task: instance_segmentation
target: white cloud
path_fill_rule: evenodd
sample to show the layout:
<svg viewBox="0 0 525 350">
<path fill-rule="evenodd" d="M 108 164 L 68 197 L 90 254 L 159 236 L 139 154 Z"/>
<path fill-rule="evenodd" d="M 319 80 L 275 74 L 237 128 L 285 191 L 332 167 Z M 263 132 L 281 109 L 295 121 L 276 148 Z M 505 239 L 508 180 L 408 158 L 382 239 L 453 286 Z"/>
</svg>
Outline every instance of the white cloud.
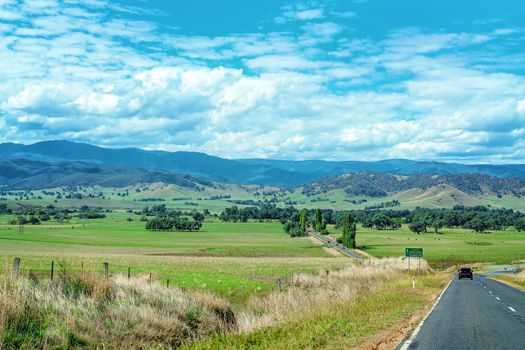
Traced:
<svg viewBox="0 0 525 350">
<path fill-rule="evenodd" d="M 133 20 L 122 13 L 142 13 L 140 8 L 120 8 L 103 1 L 80 2 L 70 1 L 59 3 L 41 1 L 26 3 L 9 2 L 0 14 L 17 13 L 20 24 L 16 28 L 8 21 L 0 26 L 0 66 L 9 68 L 0 70 L 0 139 L 4 141 L 35 141 L 52 138 L 67 138 L 114 146 L 130 145 L 175 150 L 193 150 L 231 157 L 327 158 L 336 159 L 376 159 L 394 157 L 414 158 L 524 160 L 525 77 L 512 69 L 518 57 L 506 57 L 499 45 L 494 53 L 489 45 L 505 36 L 507 41 L 520 34 L 518 29 L 508 28 L 478 33 L 431 32 L 418 29 L 398 30 L 382 40 L 358 37 L 337 19 L 354 17 L 355 13 L 337 14 L 326 7 L 298 5 L 284 9 L 282 31 L 213 36 L 174 35 L 151 22 Z M 120 12 L 121 16 L 107 16 L 109 7 Z"/>
<path fill-rule="evenodd" d="M 310 7 L 304 4 L 297 4 L 293 6 L 288 6 L 284 7 L 284 11 L 282 15 L 274 19 L 275 22 L 279 24 L 284 24 L 291 21 L 309 21 L 324 18 L 324 9 L 321 7 Z"/>
<path fill-rule="evenodd" d="M 323 10 L 318 8 L 316 9 L 311 9 L 300 11 L 295 12 L 295 17 L 300 20 L 307 20 L 318 19 L 323 17 Z"/>
</svg>

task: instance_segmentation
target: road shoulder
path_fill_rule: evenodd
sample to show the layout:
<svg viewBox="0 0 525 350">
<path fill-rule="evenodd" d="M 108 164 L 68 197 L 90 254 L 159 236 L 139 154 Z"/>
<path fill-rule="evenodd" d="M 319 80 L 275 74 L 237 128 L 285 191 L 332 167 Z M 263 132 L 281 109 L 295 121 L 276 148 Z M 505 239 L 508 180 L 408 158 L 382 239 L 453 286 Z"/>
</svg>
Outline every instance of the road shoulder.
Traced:
<svg viewBox="0 0 525 350">
<path fill-rule="evenodd" d="M 487 277 L 490 279 L 506 285 L 510 287 L 514 288 L 520 291 L 525 292 L 525 287 L 520 285 L 508 280 L 502 279 L 501 276 L 496 277 L 492 276 L 493 277 Z"/>
</svg>

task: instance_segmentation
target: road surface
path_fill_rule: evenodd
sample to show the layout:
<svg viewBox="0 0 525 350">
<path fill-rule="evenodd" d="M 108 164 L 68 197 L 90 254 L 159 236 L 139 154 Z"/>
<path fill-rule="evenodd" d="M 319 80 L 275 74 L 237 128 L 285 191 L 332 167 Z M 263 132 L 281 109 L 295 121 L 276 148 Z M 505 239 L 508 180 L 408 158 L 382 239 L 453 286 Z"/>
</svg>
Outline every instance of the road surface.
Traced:
<svg viewBox="0 0 525 350">
<path fill-rule="evenodd" d="M 308 230 L 309 235 L 310 235 L 316 238 L 322 242 L 333 248 L 337 250 L 343 254 L 349 257 L 360 260 L 364 258 L 363 257 L 353 252 L 345 247 L 341 244 L 339 244 L 323 236 L 312 230 Z"/>
<path fill-rule="evenodd" d="M 475 275 L 474 280 L 466 279 L 459 280 L 455 277 L 437 304 L 413 339 L 401 344 L 399 349 L 439 350 L 444 349 L 450 350 L 481 349 L 485 350 L 498 349 L 525 350 L 525 293 L 519 290 L 490 279 L 482 275 Z"/>
</svg>

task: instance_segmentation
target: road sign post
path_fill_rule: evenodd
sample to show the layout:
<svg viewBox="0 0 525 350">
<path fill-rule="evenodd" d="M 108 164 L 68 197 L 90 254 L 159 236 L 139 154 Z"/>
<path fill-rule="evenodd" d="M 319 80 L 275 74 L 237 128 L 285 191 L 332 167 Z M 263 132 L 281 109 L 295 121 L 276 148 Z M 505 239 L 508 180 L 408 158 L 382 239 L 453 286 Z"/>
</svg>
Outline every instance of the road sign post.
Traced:
<svg viewBox="0 0 525 350">
<path fill-rule="evenodd" d="M 405 248 L 405 255 L 408 259 L 408 270 L 410 270 L 410 264 L 411 258 L 418 258 L 418 272 L 420 269 L 420 260 L 423 256 L 423 248 Z"/>
</svg>

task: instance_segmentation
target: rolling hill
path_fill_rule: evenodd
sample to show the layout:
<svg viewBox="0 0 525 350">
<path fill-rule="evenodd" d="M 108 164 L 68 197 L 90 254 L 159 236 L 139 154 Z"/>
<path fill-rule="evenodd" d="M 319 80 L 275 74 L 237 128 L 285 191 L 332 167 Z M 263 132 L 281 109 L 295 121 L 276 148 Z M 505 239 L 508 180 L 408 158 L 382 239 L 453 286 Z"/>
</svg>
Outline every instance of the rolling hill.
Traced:
<svg viewBox="0 0 525 350">
<path fill-rule="evenodd" d="M 325 208 L 340 208 L 345 207 L 353 209 L 382 206 L 389 207 L 394 201 L 396 209 L 412 209 L 418 206 L 425 207 L 451 207 L 458 204 L 469 206 L 475 206 L 480 205 L 511 208 L 521 210 L 525 210 L 525 180 L 517 178 L 501 178 L 479 174 L 450 174 L 442 175 L 428 174 L 406 175 L 380 174 L 365 172 L 358 172 L 332 177 L 327 177 L 293 189 L 284 191 L 283 199 L 290 202 L 299 203 L 305 206 L 317 206 Z"/>
<path fill-rule="evenodd" d="M 81 161 L 94 164 L 123 166 L 131 168 L 158 169 L 172 173 L 181 173 L 204 179 L 235 184 L 253 184 L 292 187 L 306 184 L 327 177 L 363 171 L 381 174 L 399 174 L 403 175 L 426 174 L 455 174 L 476 173 L 505 178 L 517 177 L 525 179 L 525 164 L 493 165 L 477 165 L 435 162 L 425 162 L 401 159 L 371 162 L 355 161 L 327 161 L 319 160 L 297 161 L 258 159 L 247 159 L 231 160 L 196 152 L 179 152 L 149 151 L 136 148 L 125 148 L 117 149 L 100 147 L 88 144 L 65 141 L 45 141 L 29 145 L 10 143 L 0 144 L 0 159 L 12 160 L 17 159 L 25 159 L 48 162 L 67 161 Z"/>
<path fill-rule="evenodd" d="M 450 207 L 457 204 L 472 205 L 488 205 L 518 209 L 525 209 L 525 180 L 518 178 L 501 178 L 480 174 L 421 174 L 405 175 L 358 172 L 323 178 L 301 186 L 279 188 L 267 186 L 234 184 L 199 179 L 190 175 L 172 173 L 164 170 L 137 168 L 121 165 L 96 164 L 79 161 L 47 161 L 20 159 L 13 160 L 0 160 L 0 189 L 41 190 L 63 187 L 88 186 L 96 186 L 101 189 L 133 187 L 128 189 L 132 194 L 128 201 L 161 198 L 166 199 L 183 198 L 182 203 L 189 201 L 196 201 L 208 206 L 215 202 L 208 200 L 215 198 L 219 201 L 213 205 L 224 207 L 236 204 L 253 205 L 264 200 L 271 200 L 282 206 L 289 205 L 300 207 L 316 207 L 336 209 L 355 209 L 378 206 L 396 201 L 398 209 L 411 208 L 418 206 L 435 207 Z M 144 184 L 159 184 L 152 186 L 141 186 Z M 134 193 L 138 187 L 142 190 Z"/>
<path fill-rule="evenodd" d="M 90 186 L 113 187 L 120 188 L 140 183 L 153 183 L 160 182 L 172 184 L 185 188 L 198 189 L 207 186 L 214 186 L 211 182 L 200 180 L 188 175 L 170 173 L 163 171 L 147 169 L 133 168 L 122 166 L 106 166 L 80 162 L 63 161 L 57 162 L 48 162 L 17 159 L 19 160 L 0 160 L 0 188 L 19 189 L 42 189 L 58 187 Z"/>
<path fill-rule="evenodd" d="M 428 174 L 406 175 L 379 174 L 364 172 L 358 172 L 332 177 L 328 177 L 314 182 L 303 187 L 303 193 L 311 195 L 315 195 L 337 189 L 342 189 L 350 196 L 382 197 L 413 189 L 428 190 L 432 188 L 442 188 L 445 186 L 452 188 L 469 195 L 494 195 L 498 196 L 509 195 L 518 197 L 525 196 L 525 180 L 517 178 L 500 178 L 487 175 L 477 174 L 454 174 L 438 175 Z"/>
</svg>

